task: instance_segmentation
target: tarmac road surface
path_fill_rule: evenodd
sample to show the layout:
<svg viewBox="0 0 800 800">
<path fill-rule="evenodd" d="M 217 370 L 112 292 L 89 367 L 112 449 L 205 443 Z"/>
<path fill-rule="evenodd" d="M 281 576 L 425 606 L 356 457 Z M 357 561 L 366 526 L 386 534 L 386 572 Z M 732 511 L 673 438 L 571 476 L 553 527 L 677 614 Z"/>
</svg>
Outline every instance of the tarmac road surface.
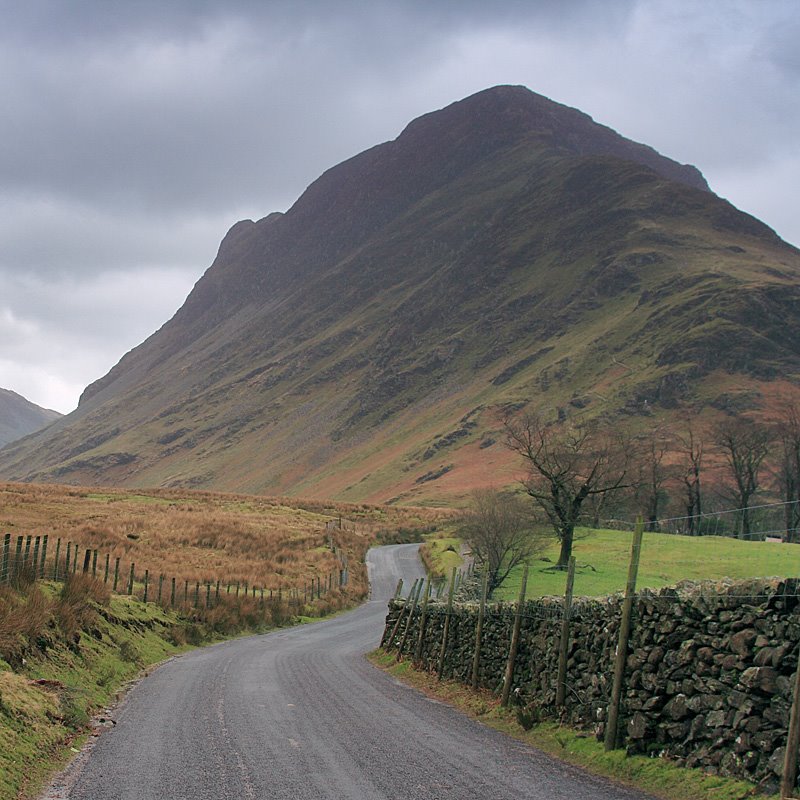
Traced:
<svg viewBox="0 0 800 800">
<path fill-rule="evenodd" d="M 408 583 L 423 573 L 415 544 L 372 549 L 369 560 L 373 599 L 358 609 L 334 619 L 203 648 L 169 661 L 133 689 L 114 715 L 116 722 L 43 796 L 49 800 L 267 800 L 428 800 L 446 798 L 456 800 L 644 800 L 644 795 L 588 775 L 475 722 L 405 686 L 370 665 L 362 655 L 379 644 L 388 600 L 399 576 Z"/>
</svg>

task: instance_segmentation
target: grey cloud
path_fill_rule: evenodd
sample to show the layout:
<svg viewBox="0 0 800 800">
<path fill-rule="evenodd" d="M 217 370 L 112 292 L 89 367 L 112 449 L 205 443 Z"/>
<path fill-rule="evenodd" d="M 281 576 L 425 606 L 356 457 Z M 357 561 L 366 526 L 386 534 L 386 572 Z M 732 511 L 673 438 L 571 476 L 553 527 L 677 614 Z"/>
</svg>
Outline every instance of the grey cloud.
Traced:
<svg viewBox="0 0 800 800">
<path fill-rule="evenodd" d="M 0 274 L 0 386 L 13 385 L 15 390 L 41 405 L 65 412 L 73 408 L 82 389 L 111 368 L 125 352 L 137 345 L 168 319 L 188 292 L 196 277 L 193 270 L 141 268 L 125 272 L 108 272 L 88 278 L 69 276 L 44 280 L 28 274 Z"/>
</svg>

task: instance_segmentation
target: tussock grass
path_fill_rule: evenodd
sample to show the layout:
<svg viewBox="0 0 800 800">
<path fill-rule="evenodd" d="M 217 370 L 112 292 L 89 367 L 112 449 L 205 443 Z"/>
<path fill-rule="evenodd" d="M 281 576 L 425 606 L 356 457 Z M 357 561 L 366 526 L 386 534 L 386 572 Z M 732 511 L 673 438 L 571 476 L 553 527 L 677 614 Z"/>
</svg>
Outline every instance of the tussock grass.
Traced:
<svg viewBox="0 0 800 800">
<path fill-rule="evenodd" d="M 14 483 L 0 485 L 0 529 L 13 535 L 48 534 L 50 538 L 49 560 L 54 556 L 56 539 L 62 539 L 62 563 L 68 541 L 79 546 L 82 559 L 84 548 L 97 549 L 101 557 L 97 568 L 104 569 L 105 554 L 120 558 L 124 574 L 131 562 L 135 562 L 137 577 L 149 570 L 151 583 L 161 574 L 193 586 L 197 582 L 246 583 L 250 586 L 301 590 L 313 577 L 326 577 L 341 566 L 330 547 L 331 542 L 346 554 L 350 572 L 349 597 L 363 597 L 368 587 L 362 559 L 365 551 L 374 541 L 419 540 L 422 532 L 434 529 L 438 521 L 447 518 L 448 512 L 424 509 L 397 509 L 367 505 L 164 489 L 131 491 Z M 334 529 L 325 531 L 330 522 Z"/>
</svg>

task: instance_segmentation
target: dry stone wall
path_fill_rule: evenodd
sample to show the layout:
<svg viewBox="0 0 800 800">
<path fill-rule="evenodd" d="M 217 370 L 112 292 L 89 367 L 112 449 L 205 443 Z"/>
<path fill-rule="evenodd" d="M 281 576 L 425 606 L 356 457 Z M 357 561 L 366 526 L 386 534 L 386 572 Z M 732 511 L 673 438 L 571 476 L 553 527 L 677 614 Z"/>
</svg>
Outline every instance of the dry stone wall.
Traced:
<svg viewBox="0 0 800 800">
<path fill-rule="evenodd" d="M 620 717 L 621 732 L 629 752 L 667 755 L 678 762 L 723 775 L 744 778 L 774 789 L 781 773 L 800 638 L 799 581 L 762 581 L 683 584 L 676 588 L 640 592 L 635 603 Z M 622 601 L 618 595 L 602 599 L 577 599 L 572 609 L 565 709 L 555 708 L 557 662 L 563 603 L 557 597 L 525 602 L 513 683 L 515 700 L 535 714 L 565 719 L 602 737 L 610 694 Z M 498 692 L 502 684 L 516 607 L 500 605 L 487 608 L 481 650 L 479 685 Z M 478 608 L 474 603 L 454 606 L 444 661 L 444 676 L 470 682 Z M 420 643 L 421 607 L 414 610 L 402 652 L 412 658 L 419 647 L 421 667 L 437 669 L 445 615 L 444 604 L 430 604 Z M 390 602 L 385 637 L 389 637 L 404 601 Z M 398 647 L 407 629 L 404 621 L 389 646 Z"/>
</svg>

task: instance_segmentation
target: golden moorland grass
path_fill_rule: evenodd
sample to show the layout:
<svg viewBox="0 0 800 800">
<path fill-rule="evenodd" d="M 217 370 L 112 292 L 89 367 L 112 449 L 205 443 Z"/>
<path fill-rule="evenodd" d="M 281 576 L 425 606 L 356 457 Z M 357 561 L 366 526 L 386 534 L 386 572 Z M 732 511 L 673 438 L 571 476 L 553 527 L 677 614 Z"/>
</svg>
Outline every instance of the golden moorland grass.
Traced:
<svg viewBox="0 0 800 800">
<path fill-rule="evenodd" d="M 313 578 L 325 578 L 342 565 L 330 545 L 334 545 L 346 557 L 353 595 L 366 592 L 366 575 L 363 565 L 364 552 L 370 544 L 418 537 L 448 517 L 448 511 L 392 508 L 375 506 L 168 489 L 129 490 L 48 485 L 0 483 L 0 533 L 17 535 L 49 535 L 48 562 L 53 558 L 57 540 L 61 538 L 60 557 L 63 565 L 67 543 L 78 547 L 81 559 L 86 548 L 99 551 L 98 570 L 104 570 L 106 553 L 112 565 L 119 557 L 123 577 L 133 562 L 138 577 L 148 570 L 153 579 L 162 574 L 179 582 L 246 582 L 251 586 L 271 588 L 301 588 Z"/>
</svg>

